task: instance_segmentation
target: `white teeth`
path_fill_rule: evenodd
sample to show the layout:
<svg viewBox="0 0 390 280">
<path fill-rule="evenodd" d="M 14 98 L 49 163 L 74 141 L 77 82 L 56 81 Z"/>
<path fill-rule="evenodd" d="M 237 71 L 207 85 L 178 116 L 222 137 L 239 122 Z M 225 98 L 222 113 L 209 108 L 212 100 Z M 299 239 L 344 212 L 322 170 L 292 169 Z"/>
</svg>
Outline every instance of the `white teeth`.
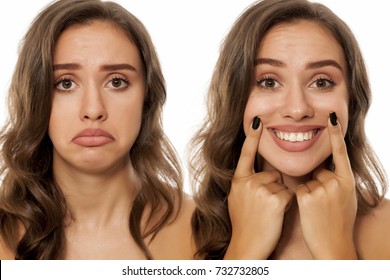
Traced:
<svg viewBox="0 0 390 280">
<path fill-rule="evenodd" d="M 277 138 L 279 138 L 279 139 L 291 142 L 301 142 L 310 140 L 315 136 L 318 131 L 319 130 L 313 130 L 306 132 L 283 132 L 275 130 L 274 132 Z"/>
</svg>

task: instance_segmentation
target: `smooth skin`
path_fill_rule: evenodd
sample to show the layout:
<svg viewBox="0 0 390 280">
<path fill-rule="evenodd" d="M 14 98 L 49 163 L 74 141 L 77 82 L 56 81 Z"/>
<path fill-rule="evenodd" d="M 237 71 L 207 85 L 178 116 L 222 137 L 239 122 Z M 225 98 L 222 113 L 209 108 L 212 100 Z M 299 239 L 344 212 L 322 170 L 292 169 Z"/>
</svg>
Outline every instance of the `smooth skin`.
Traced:
<svg viewBox="0 0 390 280">
<path fill-rule="evenodd" d="M 65 222 L 66 247 L 65 259 L 144 259 L 145 257 L 132 238 L 129 228 L 129 215 L 135 195 L 141 186 L 138 176 L 131 163 L 129 152 L 135 141 L 141 128 L 142 112 L 145 88 L 143 68 L 138 50 L 134 44 L 122 30 L 109 22 L 94 21 L 93 23 L 72 26 L 63 32 L 57 41 L 53 60 L 54 66 L 53 101 L 48 133 L 53 143 L 53 174 L 64 195 L 71 213 Z M 191 216 L 195 206 L 191 198 L 186 197 L 176 220 L 172 221 L 157 234 L 153 240 L 149 237 L 146 241 L 152 254 L 155 259 L 193 259 L 194 249 L 191 236 Z M 106 143 L 95 146 L 83 146 L 74 141 L 74 137 L 81 131 L 91 128 L 103 130 L 111 134 L 113 138 Z M 15 255 L 1 241 L 0 254 L 1 259 L 13 259 Z M 160 219 L 159 215 L 150 223 L 150 227 Z M 146 214 L 141 224 L 146 224 Z M 21 227 L 20 239 L 24 232 Z M 90 143 L 95 143 L 93 138 Z M 146 213 L 151 210 L 147 208 Z"/>
<path fill-rule="evenodd" d="M 348 93 L 346 83 L 346 64 L 342 49 L 330 33 L 315 23 L 303 21 L 293 24 L 283 24 L 273 27 L 266 35 L 260 44 L 257 63 L 254 70 L 253 84 L 244 115 L 244 130 L 246 135 L 238 165 L 233 177 L 231 189 L 228 199 L 228 204 L 232 227 L 232 237 L 224 259 L 390 259 L 390 203 L 386 198 L 367 215 L 356 215 L 357 207 L 355 184 L 344 140 L 348 122 Z M 320 129 L 312 146 L 292 151 L 295 144 L 283 142 L 284 148 L 278 146 L 274 137 L 274 128 L 290 131 L 314 126 Z M 335 172 L 323 168 L 324 162 L 331 154 L 334 158 Z M 336 112 L 338 123 L 334 126 L 330 123 L 329 114 L 332 110 Z M 254 129 L 251 124 L 256 116 L 262 120 L 260 127 Z M 263 164 L 256 167 L 260 172 L 255 173 L 255 159 L 260 156 Z M 297 143 L 302 147 L 307 144 Z"/>
<path fill-rule="evenodd" d="M 225 259 L 234 259 L 238 252 L 241 259 L 267 259 L 274 249 L 278 241 L 281 234 L 284 214 L 292 198 L 292 192 L 282 184 L 281 174 L 275 170 L 265 171 L 256 173 L 254 169 L 254 164 L 257 153 L 258 145 L 262 130 L 262 125 L 257 129 L 249 128 L 246 139 L 243 145 L 240 158 L 232 180 L 232 185 L 228 200 L 230 218 L 232 225 L 232 236 L 230 244 L 225 255 Z M 231 211 L 234 209 L 239 209 L 239 211 Z M 261 244 L 260 247 L 255 244 Z"/>
<path fill-rule="evenodd" d="M 277 249 L 271 257 L 279 259 L 390 259 L 390 242 L 387 237 L 390 232 L 390 225 L 389 221 L 390 205 L 389 201 L 384 199 L 377 208 L 373 209 L 368 215 L 356 216 L 357 204 L 349 160 L 340 124 L 333 126 L 329 122 L 328 126 L 331 145 L 336 167 L 335 173 L 319 167 L 315 172 L 312 180 L 298 186 L 296 194 L 281 183 L 281 174 L 275 170 L 255 173 L 253 167 L 254 161 L 257 155 L 257 145 L 262 135 L 262 124 L 257 130 L 249 128 L 243 145 L 240 159 L 233 179 L 232 188 L 228 199 L 229 211 L 233 229 L 231 241 L 224 259 L 268 259 L 273 251 Z M 282 226 L 286 227 L 288 231 L 282 237 Z M 285 221 L 290 218 L 290 222 Z"/>
<path fill-rule="evenodd" d="M 357 255 L 354 247 L 353 236 L 354 222 L 356 217 L 357 205 L 355 182 L 351 168 L 344 139 L 340 125 L 332 126 L 329 120 L 328 127 L 333 159 L 335 166 L 335 171 L 333 172 L 323 168 L 317 169 L 313 175 L 313 180 L 299 186 L 296 193 L 300 214 L 300 218 L 303 236 L 311 237 L 305 239 L 306 244 L 309 249 L 312 256 L 317 259 L 356 259 Z"/>
</svg>

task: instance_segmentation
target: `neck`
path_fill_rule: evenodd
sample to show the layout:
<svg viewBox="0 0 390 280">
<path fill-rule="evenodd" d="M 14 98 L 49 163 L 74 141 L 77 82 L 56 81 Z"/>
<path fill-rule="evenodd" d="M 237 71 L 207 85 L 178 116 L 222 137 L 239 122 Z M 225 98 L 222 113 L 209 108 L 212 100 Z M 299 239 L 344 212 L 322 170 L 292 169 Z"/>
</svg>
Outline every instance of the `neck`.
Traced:
<svg viewBox="0 0 390 280">
<path fill-rule="evenodd" d="M 302 232 L 298 205 L 295 194 L 292 199 L 291 204 L 284 217 L 281 236 L 277 245 L 273 253 L 269 258 L 284 259 L 311 259 L 312 257 L 305 243 Z M 299 176 L 291 176 L 282 172 L 281 171 L 282 182 L 285 186 L 295 193 L 299 184 L 305 184 L 313 179 L 313 171 Z M 264 162 L 259 170 L 275 170 L 275 168 L 267 162 Z M 325 164 L 321 164 L 321 168 L 325 166 Z"/>
<path fill-rule="evenodd" d="M 299 176 L 291 176 L 287 174 L 280 172 L 282 179 L 282 183 L 291 190 L 295 193 L 297 188 L 300 184 L 304 184 L 311 180 L 312 180 L 312 176 L 313 172 Z M 266 161 L 263 166 L 260 170 L 274 170 L 277 168 L 275 168 L 268 163 Z"/>
<path fill-rule="evenodd" d="M 124 219 L 128 220 L 132 202 L 139 188 L 139 182 L 135 171 L 132 166 L 130 159 L 129 159 L 111 170 L 95 173 L 84 172 L 76 169 L 68 165 L 53 163 L 53 172 L 55 180 L 63 192 L 71 217 L 71 221 L 77 224 L 81 224 L 96 228 L 110 223 L 119 223 Z"/>
<path fill-rule="evenodd" d="M 311 180 L 312 180 L 312 173 L 297 177 L 295 177 L 284 174 L 282 174 L 282 178 L 283 184 L 295 193 L 297 189 L 297 188 L 300 184 L 304 184 Z"/>
</svg>

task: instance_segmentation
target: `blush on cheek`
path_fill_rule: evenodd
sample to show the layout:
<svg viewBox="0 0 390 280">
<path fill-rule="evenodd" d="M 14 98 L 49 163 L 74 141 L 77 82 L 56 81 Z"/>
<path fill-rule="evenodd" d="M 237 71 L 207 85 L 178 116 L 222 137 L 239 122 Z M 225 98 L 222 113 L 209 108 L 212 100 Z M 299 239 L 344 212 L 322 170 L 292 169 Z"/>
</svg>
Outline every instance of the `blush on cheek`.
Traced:
<svg viewBox="0 0 390 280">
<path fill-rule="evenodd" d="M 257 93 L 255 88 L 252 90 L 255 92 L 251 92 L 248 99 L 245 109 L 244 116 L 244 128 L 247 129 L 252 125 L 253 120 L 256 116 L 260 118 L 262 123 L 266 119 L 271 117 L 275 113 L 277 109 L 278 100 L 271 96 L 269 98 Z"/>
</svg>

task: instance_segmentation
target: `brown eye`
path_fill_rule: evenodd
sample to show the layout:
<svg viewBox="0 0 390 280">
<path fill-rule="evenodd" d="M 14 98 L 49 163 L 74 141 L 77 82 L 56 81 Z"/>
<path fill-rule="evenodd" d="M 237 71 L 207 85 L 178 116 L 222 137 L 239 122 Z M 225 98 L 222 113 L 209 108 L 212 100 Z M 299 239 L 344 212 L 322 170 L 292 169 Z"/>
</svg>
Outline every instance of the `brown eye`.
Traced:
<svg viewBox="0 0 390 280">
<path fill-rule="evenodd" d="M 333 87 L 335 83 L 334 82 L 333 80 L 326 78 L 318 78 L 311 84 L 311 88 L 312 87 L 320 89 L 325 89 Z"/>
<path fill-rule="evenodd" d="M 72 86 L 72 81 L 68 80 L 65 80 L 61 82 L 61 85 L 63 89 L 70 89 Z"/>
<path fill-rule="evenodd" d="M 320 79 L 316 81 L 316 86 L 320 88 L 326 87 L 326 81 L 321 79 Z"/>
<path fill-rule="evenodd" d="M 266 77 L 262 78 L 261 77 L 258 81 L 257 79 L 257 83 L 260 88 L 267 89 L 271 90 L 274 89 L 281 87 L 281 85 L 278 81 L 278 80 L 272 77 Z"/>
<path fill-rule="evenodd" d="M 112 81 L 112 86 L 116 88 L 120 88 L 122 84 L 123 81 L 122 80 L 118 78 L 114 78 Z"/>
<path fill-rule="evenodd" d="M 129 81 L 127 79 L 121 78 L 113 78 L 108 82 L 106 86 L 109 88 L 116 89 L 126 89 L 129 85 Z"/>
<path fill-rule="evenodd" d="M 275 87 L 275 80 L 269 79 L 268 79 L 264 81 L 264 86 L 267 87 Z"/>
<path fill-rule="evenodd" d="M 55 88 L 60 91 L 71 91 L 77 87 L 77 84 L 73 81 L 70 79 L 65 79 L 67 78 L 63 79 L 62 79 L 55 83 Z"/>
</svg>

